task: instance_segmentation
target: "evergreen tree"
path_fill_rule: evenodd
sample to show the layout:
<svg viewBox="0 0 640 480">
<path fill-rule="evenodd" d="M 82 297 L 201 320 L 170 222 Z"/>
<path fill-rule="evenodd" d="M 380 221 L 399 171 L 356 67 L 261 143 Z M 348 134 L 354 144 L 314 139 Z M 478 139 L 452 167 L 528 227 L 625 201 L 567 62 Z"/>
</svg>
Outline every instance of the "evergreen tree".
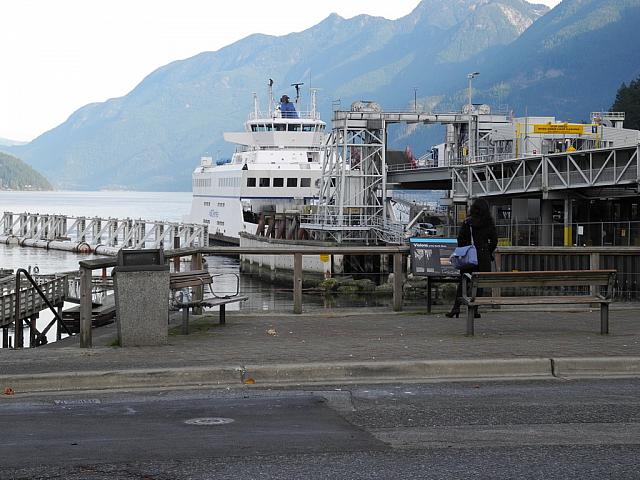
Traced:
<svg viewBox="0 0 640 480">
<path fill-rule="evenodd" d="M 626 115 L 624 124 L 625 128 L 640 130 L 640 76 L 629 83 L 628 87 L 624 82 L 617 92 L 615 101 L 611 108 L 611 111 L 624 112 Z"/>
</svg>

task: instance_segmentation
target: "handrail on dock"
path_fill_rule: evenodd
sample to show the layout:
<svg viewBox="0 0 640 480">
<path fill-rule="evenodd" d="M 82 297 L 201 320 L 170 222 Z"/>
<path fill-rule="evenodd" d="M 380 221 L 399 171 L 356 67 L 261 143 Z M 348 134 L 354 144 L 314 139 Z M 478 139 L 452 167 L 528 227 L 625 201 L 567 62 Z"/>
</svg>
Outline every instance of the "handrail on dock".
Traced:
<svg viewBox="0 0 640 480">
<path fill-rule="evenodd" d="M 52 326 L 57 322 L 59 323 L 68 335 L 72 334 L 51 302 L 28 271 L 22 268 L 18 268 L 15 274 L 15 305 L 14 309 L 15 335 L 15 344 L 16 348 L 22 348 L 24 342 L 23 338 L 22 323 L 24 321 L 28 324 L 32 332 L 33 340 L 36 346 L 47 344 L 46 335 Z M 21 313 L 22 309 L 21 302 L 21 275 L 24 275 L 29 282 L 51 311 L 54 317 L 41 333 L 39 332 L 31 320 L 21 318 Z"/>
<path fill-rule="evenodd" d="M 193 247 L 165 250 L 164 257 L 179 262 L 180 257 L 191 256 L 193 265 L 202 265 L 202 255 L 239 255 L 243 254 L 294 255 L 293 296 L 294 302 L 293 313 L 298 314 L 302 313 L 302 260 L 304 255 L 329 254 L 363 255 L 380 254 L 393 255 L 393 269 L 394 273 L 393 290 L 393 311 L 401 311 L 403 307 L 404 264 L 410 250 L 408 246 L 315 246 L 257 247 L 218 246 L 214 247 Z M 91 279 L 93 270 L 115 267 L 117 262 L 113 256 L 95 259 L 80 261 L 80 348 L 88 348 L 92 347 L 91 320 Z"/>
<path fill-rule="evenodd" d="M 294 314 L 302 313 L 302 259 L 304 255 L 328 254 L 367 255 L 376 254 L 393 255 L 393 311 L 401 311 L 403 307 L 404 266 L 410 251 L 409 245 L 393 246 L 315 246 L 259 247 L 236 247 L 232 246 L 198 247 L 182 248 L 164 251 L 164 257 L 179 263 L 179 258 L 191 256 L 193 265 L 202 265 L 202 255 L 236 255 L 247 254 L 276 255 L 294 255 L 294 286 L 293 290 L 294 302 Z M 498 270 L 507 257 L 518 255 L 528 256 L 532 255 L 575 256 L 588 256 L 589 261 L 585 269 L 597 269 L 601 267 L 600 260 L 612 255 L 640 255 L 640 247 L 510 247 L 504 246 L 496 250 L 496 264 Z M 91 286 L 92 270 L 104 269 L 116 266 L 116 259 L 111 257 L 80 261 L 80 347 L 85 348 L 91 347 Z"/>
</svg>

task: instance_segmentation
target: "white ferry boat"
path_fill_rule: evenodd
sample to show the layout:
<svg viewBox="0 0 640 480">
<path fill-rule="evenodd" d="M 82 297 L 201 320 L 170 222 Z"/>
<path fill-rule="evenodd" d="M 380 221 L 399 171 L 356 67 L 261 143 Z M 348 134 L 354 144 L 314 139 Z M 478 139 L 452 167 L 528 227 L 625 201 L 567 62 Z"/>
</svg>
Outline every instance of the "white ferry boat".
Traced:
<svg viewBox="0 0 640 480">
<path fill-rule="evenodd" d="M 245 132 L 224 133 L 224 140 L 238 145 L 231 159 L 213 161 L 212 157 L 202 157 L 200 165 L 195 169 L 192 176 L 193 197 L 189 222 L 208 224 L 211 242 L 239 243 L 239 237 L 242 232 L 260 236 L 272 236 L 273 229 L 279 229 L 279 238 L 293 238 L 300 233 L 286 221 L 287 214 L 298 213 L 317 199 L 325 141 L 325 123 L 321 121 L 316 106 L 316 91 L 310 90 L 310 111 L 300 111 L 300 84 L 296 84 L 296 100 L 292 103 L 287 95 L 283 95 L 276 106 L 273 101 L 272 88 L 273 82 L 269 81 L 269 106 L 267 114 L 260 112 L 257 95 L 254 93 L 254 108 L 245 124 Z"/>
</svg>

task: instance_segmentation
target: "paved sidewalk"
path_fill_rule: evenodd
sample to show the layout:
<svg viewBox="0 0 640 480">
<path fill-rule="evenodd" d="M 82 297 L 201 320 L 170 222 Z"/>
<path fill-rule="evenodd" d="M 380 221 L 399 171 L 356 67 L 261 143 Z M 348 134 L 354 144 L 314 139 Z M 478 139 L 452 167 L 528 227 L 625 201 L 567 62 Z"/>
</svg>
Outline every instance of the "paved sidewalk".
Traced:
<svg viewBox="0 0 640 480">
<path fill-rule="evenodd" d="M 599 335 L 599 310 L 552 311 L 488 310 L 476 322 L 476 337 L 465 337 L 465 318 L 450 319 L 441 314 L 406 312 L 394 313 L 385 308 L 311 313 L 300 315 L 227 313 L 227 325 L 218 325 L 216 312 L 192 318 L 191 334 L 183 336 L 175 326 L 166 346 L 121 348 L 111 346 L 115 339 L 115 326 L 94 330 L 94 348 L 79 349 L 77 337 L 40 348 L 17 351 L 0 349 L 0 395 L 7 386 L 25 391 L 130 386 L 162 386 L 201 384 L 284 383 L 301 383 L 396 379 L 469 378 L 488 376 L 544 376 L 562 375 L 562 369 L 569 369 L 564 359 L 599 360 L 586 366 L 572 366 L 574 374 L 640 375 L 640 309 L 613 309 L 610 313 L 610 335 Z M 137 377 L 135 381 L 122 377 L 128 372 Z"/>
</svg>

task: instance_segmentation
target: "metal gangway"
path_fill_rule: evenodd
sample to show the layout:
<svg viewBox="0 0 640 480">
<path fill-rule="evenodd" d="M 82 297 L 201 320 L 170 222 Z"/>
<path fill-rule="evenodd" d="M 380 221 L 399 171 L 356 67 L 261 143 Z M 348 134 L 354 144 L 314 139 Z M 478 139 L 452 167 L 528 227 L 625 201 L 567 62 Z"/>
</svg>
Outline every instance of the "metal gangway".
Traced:
<svg viewBox="0 0 640 480">
<path fill-rule="evenodd" d="M 463 147 L 463 137 L 468 142 L 477 137 L 479 112 L 471 111 L 467 113 L 399 112 L 384 112 L 376 102 L 353 102 L 350 111 L 333 111 L 332 130 L 328 138 L 323 161 L 319 200 L 315 213 L 302 215 L 300 227 L 313 232 L 316 236 L 339 243 L 346 242 L 402 244 L 404 240 L 406 225 L 394 218 L 389 191 L 387 156 L 387 127 L 392 124 L 442 124 L 451 126 L 448 144 L 451 155 L 457 158 Z M 418 160 L 431 168 L 434 163 L 424 156 Z M 445 167 L 443 180 L 448 184 L 451 177 L 450 172 Z"/>
<path fill-rule="evenodd" d="M 15 337 L 15 347 L 19 348 L 23 346 L 22 328 L 25 322 L 30 328 L 30 346 L 39 346 L 47 343 L 46 334 L 57 321 L 59 326 L 57 335 L 59 339 L 63 329 L 70 333 L 62 321 L 60 315 L 63 306 L 69 295 L 69 279 L 67 274 L 58 274 L 32 277 L 26 270 L 20 269 L 14 275 L 6 276 L 0 279 L 0 328 L 2 332 L 2 348 L 9 348 L 9 328 L 13 326 Z M 36 326 L 36 321 L 42 311 L 50 308 L 54 314 L 54 319 L 40 332 Z"/>
<path fill-rule="evenodd" d="M 452 179 L 452 194 L 454 202 L 464 202 L 473 197 L 503 196 L 530 194 L 546 199 L 554 192 L 579 189 L 588 195 L 590 189 L 631 189 L 634 195 L 639 194 L 640 182 L 640 144 L 584 150 L 543 155 L 530 155 L 512 159 L 473 163 L 451 167 Z"/>
<path fill-rule="evenodd" d="M 55 214 L 23 213 L 4 212 L 0 226 L 0 243 L 70 251 L 82 253 L 93 253 L 107 255 L 115 255 L 121 249 L 163 248 L 208 246 L 208 230 L 207 225 L 125 218 L 126 219 L 59 215 Z"/>
</svg>

